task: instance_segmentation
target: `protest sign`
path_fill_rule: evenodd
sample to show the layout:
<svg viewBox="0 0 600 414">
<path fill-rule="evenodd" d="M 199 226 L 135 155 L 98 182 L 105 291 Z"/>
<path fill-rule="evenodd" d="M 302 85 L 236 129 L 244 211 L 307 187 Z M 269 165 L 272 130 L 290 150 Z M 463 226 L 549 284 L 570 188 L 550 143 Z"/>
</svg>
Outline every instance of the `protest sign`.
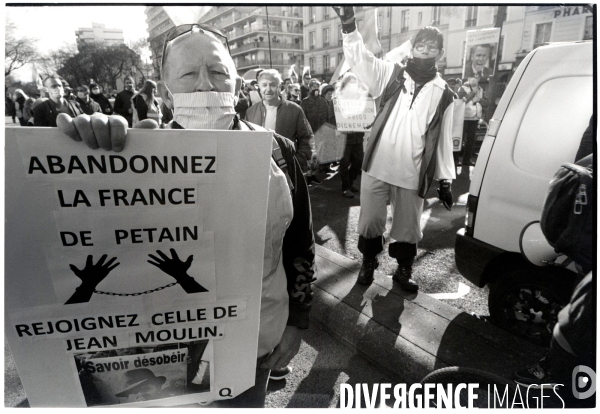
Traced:
<svg viewBox="0 0 600 414">
<path fill-rule="evenodd" d="M 463 99 L 458 98 L 454 100 L 453 104 L 452 131 L 453 152 L 461 151 L 462 147 L 464 124 L 465 102 Z"/>
<path fill-rule="evenodd" d="M 466 78 L 471 76 L 478 75 L 482 81 L 487 81 L 489 77 L 494 75 L 495 68 L 495 64 L 497 57 L 500 33 L 500 28 L 489 28 L 487 29 L 467 31 L 465 52 L 462 77 Z"/>
<path fill-rule="evenodd" d="M 336 126 L 338 131 L 345 132 L 365 132 L 373 124 L 375 117 L 375 104 L 373 98 L 369 96 L 361 96 L 361 99 L 334 98 L 334 109 L 336 120 Z"/>
<path fill-rule="evenodd" d="M 325 123 L 314 133 L 315 147 L 315 152 L 320 163 L 327 163 L 339 161 L 343 156 L 346 139 L 346 134 L 338 132 L 333 125 L 329 123 Z"/>
<path fill-rule="evenodd" d="M 126 149 L 119 153 L 88 149 L 85 145 L 71 140 L 55 128 L 6 128 L 5 330 L 30 406 L 168 406 L 235 397 L 253 385 L 255 375 L 272 135 L 267 132 L 245 131 L 129 130 Z"/>
</svg>

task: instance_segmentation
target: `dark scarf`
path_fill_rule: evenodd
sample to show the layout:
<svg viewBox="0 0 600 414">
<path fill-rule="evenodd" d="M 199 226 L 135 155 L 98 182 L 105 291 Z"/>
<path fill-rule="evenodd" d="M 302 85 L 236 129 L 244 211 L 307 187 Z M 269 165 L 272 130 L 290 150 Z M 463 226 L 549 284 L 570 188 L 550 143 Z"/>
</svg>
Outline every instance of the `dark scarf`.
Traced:
<svg viewBox="0 0 600 414">
<path fill-rule="evenodd" d="M 410 58 L 407 62 L 406 70 L 410 76 L 415 82 L 420 84 L 424 84 L 430 81 L 435 78 L 438 70 L 435 58 L 424 59 L 416 58 Z"/>
<path fill-rule="evenodd" d="M 90 95 L 90 98 L 97 102 L 103 100 L 107 98 L 101 93 L 97 94 L 94 94 L 90 92 L 89 97 Z"/>
</svg>

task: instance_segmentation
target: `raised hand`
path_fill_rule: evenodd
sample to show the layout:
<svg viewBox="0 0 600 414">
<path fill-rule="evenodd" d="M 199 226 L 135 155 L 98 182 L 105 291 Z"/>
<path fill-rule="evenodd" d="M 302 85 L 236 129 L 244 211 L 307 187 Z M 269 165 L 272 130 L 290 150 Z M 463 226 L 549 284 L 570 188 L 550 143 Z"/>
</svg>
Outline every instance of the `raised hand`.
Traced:
<svg viewBox="0 0 600 414">
<path fill-rule="evenodd" d="M 152 264 L 177 280 L 187 276 L 187 271 L 190 267 L 193 259 L 193 255 L 190 255 L 184 263 L 179 258 L 175 250 L 171 247 L 170 251 L 173 258 L 170 258 L 159 250 L 157 252 L 161 259 L 149 253 L 149 257 L 155 261 L 149 260 L 147 261 Z"/>
<path fill-rule="evenodd" d="M 208 291 L 187 274 L 193 260 L 193 255 L 190 255 L 185 262 L 181 261 L 176 252 L 172 247 L 170 250 L 172 258 L 169 257 L 159 250 L 157 250 L 157 254 L 160 258 L 151 254 L 147 255 L 153 260 L 146 260 L 151 264 L 157 267 L 167 274 L 173 277 L 182 287 L 187 293 L 195 293 Z"/>
<path fill-rule="evenodd" d="M 113 263 L 118 259 L 115 257 L 104 263 L 108 255 L 104 254 L 95 265 L 93 262 L 93 256 L 88 254 L 85 267 L 81 270 L 72 264 L 68 265 L 73 272 L 82 282 L 71 297 L 65 304 L 88 302 L 93 294 L 96 287 L 113 269 L 117 267 L 120 263 Z"/>
<path fill-rule="evenodd" d="M 343 23 L 347 23 L 350 19 L 354 17 L 354 10 L 353 6 L 332 6 L 332 7 Z"/>
</svg>

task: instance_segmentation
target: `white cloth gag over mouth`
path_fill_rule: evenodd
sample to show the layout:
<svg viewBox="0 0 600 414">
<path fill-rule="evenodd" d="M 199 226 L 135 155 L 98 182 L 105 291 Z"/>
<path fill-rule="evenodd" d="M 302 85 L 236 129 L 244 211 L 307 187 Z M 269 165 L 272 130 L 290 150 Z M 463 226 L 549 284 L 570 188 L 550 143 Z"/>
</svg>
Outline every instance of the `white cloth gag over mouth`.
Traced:
<svg viewBox="0 0 600 414">
<path fill-rule="evenodd" d="M 230 92 L 195 92 L 191 93 L 173 93 L 174 117 L 174 121 L 186 129 L 196 129 L 225 130 L 229 128 L 232 123 L 235 114 L 234 103 L 234 94 Z"/>
</svg>

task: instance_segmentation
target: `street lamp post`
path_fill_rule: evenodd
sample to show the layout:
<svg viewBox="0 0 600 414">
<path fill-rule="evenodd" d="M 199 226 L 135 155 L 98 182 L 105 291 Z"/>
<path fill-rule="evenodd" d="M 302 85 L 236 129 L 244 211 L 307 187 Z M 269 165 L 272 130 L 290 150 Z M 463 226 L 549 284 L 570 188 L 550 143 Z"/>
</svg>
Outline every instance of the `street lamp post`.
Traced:
<svg viewBox="0 0 600 414">
<path fill-rule="evenodd" d="M 271 46 L 270 27 L 269 23 L 268 6 L 265 6 L 266 14 L 267 26 L 268 38 L 269 56 L 270 68 L 272 68 L 272 61 Z"/>
</svg>

